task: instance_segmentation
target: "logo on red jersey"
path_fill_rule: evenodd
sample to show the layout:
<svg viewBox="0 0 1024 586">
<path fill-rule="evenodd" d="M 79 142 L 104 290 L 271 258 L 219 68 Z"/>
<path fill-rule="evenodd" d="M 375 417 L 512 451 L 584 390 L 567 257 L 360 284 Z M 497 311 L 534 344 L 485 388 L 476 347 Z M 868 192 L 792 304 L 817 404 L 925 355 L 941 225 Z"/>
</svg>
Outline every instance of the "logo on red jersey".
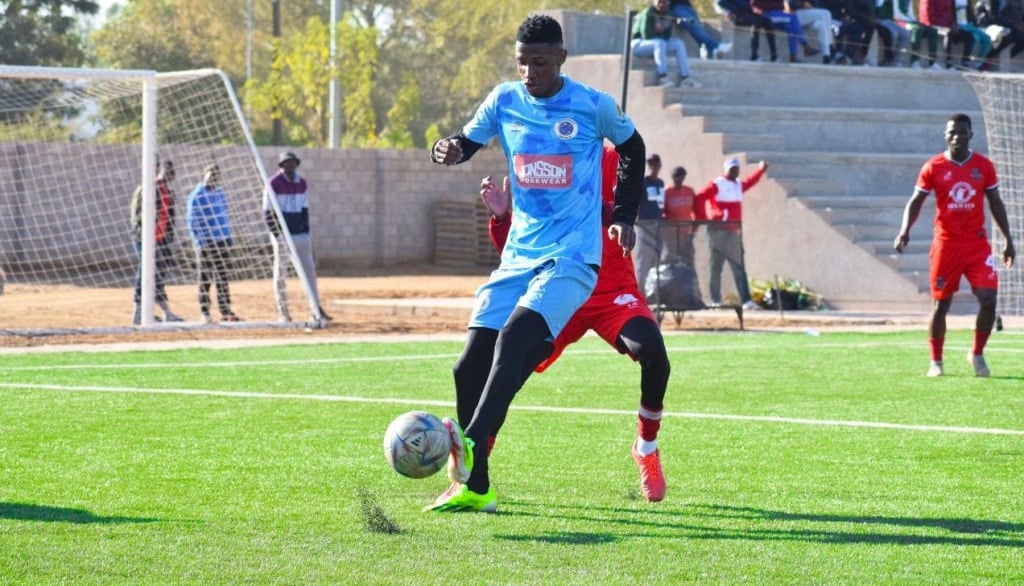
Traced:
<svg viewBox="0 0 1024 586">
<path fill-rule="evenodd" d="M 973 209 L 974 205 L 972 201 L 977 193 L 973 186 L 966 182 L 960 181 L 951 186 L 949 190 L 949 196 L 950 200 L 947 206 L 948 209 L 955 210 Z"/>
<path fill-rule="evenodd" d="M 631 306 L 635 305 L 640 301 L 633 294 L 629 293 L 622 293 L 615 298 L 613 302 L 616 305 L 622 306 L 625 305 Z"/>
<path fill-rule="evenodd" d="M 514 160 L 515 174 L 520 185 L 527 188 L 566 188 L 572 184 L 572 167 L 573 161 L 571 155 L 515 155 Z"/>
</svg>

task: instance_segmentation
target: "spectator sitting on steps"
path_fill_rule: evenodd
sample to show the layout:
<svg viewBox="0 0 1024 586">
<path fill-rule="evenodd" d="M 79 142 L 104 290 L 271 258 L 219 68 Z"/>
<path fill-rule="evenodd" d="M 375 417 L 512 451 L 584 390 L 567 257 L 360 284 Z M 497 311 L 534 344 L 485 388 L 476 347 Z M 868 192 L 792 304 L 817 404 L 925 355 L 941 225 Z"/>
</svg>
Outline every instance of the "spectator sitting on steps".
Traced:
<svg viewBox="0 0 1024 586">
<path fill-rule="evenodd" d="M 822 63 L 827 64 L 832 62 L 831 48 L 833 44 L 832 21 L 832 16 L 829 10 L 816 7 L 812 0 L 789 0 L 787 4 L 788 10 L 796 15 L 800 25 L 804 29 L 810 29 L 814 31 L 819 43 L 819 50 L 822 55 Z"/>
<path fill-rule="evenodd" d="M 787 12 L 784 0 L 751 0 L 751 6 L 754 12 L 770 20 L 775 27 L 786 32 L 790 56 L 789 62 L 800 62 L 798 55 L 798 45 L 803 46 L 805 58 L 816 56 L 820 53 L 808 45 L 798 18 L 794 14 Z"/>
<path fill-rule="evenodd" d="M 663 87 L 672 87 L 676 85 L 668 77 L 667 56 L 673 53 L 676 58 L 680 87 L 698 88 L 702 85 L 691 78 L 686 49 L 682 40 L 673 36 L 674 20 L 668 11 L 669 4 L 668 0 L 652 0 L 652 4 L 640 11 L 633 25 L 631 47 L 632 54 L 636 57 L 644 58 L 653 57 L 659 85 Z"/>
<path fill-rule="evenodd" d="M 678 26 L 689 33 L 700 46 L 700 57 L 705 60 L 718 58 L 730 52 L 732 47 L 732 43 L 722 42 L 711 36 L 704 28 L 696 11 L 691 4 L 690 0 L 670 0 L 670 13 L 675 19 Z"/>
<path fill-rule="evenodd" d="M 778 62 L 774 28 L 770 20 L 760 15 L 754 13 L 748 0 L 717 0 L 716 10 L 722 13 L 735 27 L 751 27 L 751 61 L 759 61 L 759 49 L 760 33 L 763 29 L 768 44 L 771 62 Z"/>
<path fill-rule="evenodd" d="M 934 28 L 917 21 L 915 14 L 912 0 L 896 0 L 894 6 L 894 20 L 904 28 L 910 32 L 911 49 L 910 54 L 910 66 L 915 69 L 929 68 L 935 70 L 944 69 L 937 59 L 938 41 L 938 31 Z M 921 44 L 923 40 L 928 42 L 929 62 L 927 66 L 923 65 L 921 59 Z"/>
</svg>

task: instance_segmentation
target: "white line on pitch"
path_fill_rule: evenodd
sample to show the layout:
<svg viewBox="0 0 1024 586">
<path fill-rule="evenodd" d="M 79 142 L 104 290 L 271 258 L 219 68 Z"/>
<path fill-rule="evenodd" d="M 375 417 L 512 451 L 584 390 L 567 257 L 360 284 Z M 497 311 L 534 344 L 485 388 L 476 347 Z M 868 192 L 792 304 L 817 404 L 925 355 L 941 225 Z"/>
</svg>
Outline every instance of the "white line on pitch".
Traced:
<svg viewBox="0 0 1024 586">
<path fill-rule="evenodd" d="M 0 388 L 78 392 L 169 395 L 183 395 L 240 398 L 358 403 L 395 404 L 418 406 L 433 406 L 454 408 L 454 402 L 433 400 L 359 397 L 312 394 L 278 394 L 254 392 L 241 392 L 189 389 L 156 389 L 121 387 L 44 385 L 34 384 L 0 383 Z M 835 427 L 865 428 L 947 433 L 1024 436 L 1024 430 L 954 426 L 905 424 L 863 421 L 825 420 L 787 417 L 683 412 L 663 412 L 662 417 L 740 421 Z M 511 405 L 512 410 L 538 412 L 636 416 L 636 410 L 626 410 L 518 405 Z"/>
</svg>

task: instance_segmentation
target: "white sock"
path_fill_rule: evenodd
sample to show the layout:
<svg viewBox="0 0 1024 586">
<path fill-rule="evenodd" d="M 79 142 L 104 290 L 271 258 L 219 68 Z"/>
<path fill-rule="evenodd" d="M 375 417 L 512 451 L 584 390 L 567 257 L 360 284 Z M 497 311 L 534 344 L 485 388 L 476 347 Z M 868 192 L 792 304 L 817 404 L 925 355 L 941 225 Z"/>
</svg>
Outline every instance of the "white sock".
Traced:
<svg viewBox="0 0 1024 586">
<path fill-rule="evenodd" d="M 652 453 L 657 450 L 657 441 L 648 441 L 638 438 L 636 444 L 636 448 L 638 453 L 642 456 L 646 456 Z"/>
</svg>

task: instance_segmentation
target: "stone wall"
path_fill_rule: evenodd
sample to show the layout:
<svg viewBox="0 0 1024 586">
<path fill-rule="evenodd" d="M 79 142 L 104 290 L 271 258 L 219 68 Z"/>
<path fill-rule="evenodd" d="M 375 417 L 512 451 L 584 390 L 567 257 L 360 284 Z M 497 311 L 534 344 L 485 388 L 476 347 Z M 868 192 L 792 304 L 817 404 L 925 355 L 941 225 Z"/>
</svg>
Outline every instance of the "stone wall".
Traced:
<svg viewBox="0 0 1024 586">
<path fill-rule="evenodd" d="M 435 234 L 433 220 L 433 206 L 441 200 L 477 201 L 480 179 L 486 175 L 503 176 L 508 173 L 499 147 L 483 149 L 468 163 L 448 168 L 431 163 L 427 152 L 422 150 L 302 149 L 289 147 L 302 161 L 299 171 L 309 182 L 311 194 L 311 227 L 318 264 L 326 273 L 345 267 L 384 267 L 397 264 L 433 262 Z M 261 147 L 259 151 L 269 174 L 275 171 L 279 148 Z"/>
</svg>

